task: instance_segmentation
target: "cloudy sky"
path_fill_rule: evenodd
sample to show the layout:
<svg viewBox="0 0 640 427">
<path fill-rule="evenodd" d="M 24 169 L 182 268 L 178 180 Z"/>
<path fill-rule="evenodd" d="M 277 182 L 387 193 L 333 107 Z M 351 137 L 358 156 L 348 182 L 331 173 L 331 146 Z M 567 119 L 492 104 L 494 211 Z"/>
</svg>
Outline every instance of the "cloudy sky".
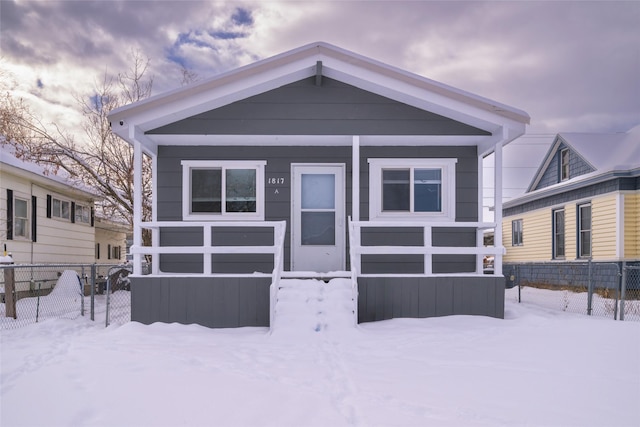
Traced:
<svg viewBox="0 0 640 427">
<path fill-rule="evenodd" d="M 75 96 L 90 96 L 93 84 L 106 73 L 126 71 L 132 49 L 138 49 L 151 59 L 155 94 L 181 86 L 181 66 L 204 78 L 311 42 L 324 41 L 447 84 L 525 110 L 532 118 L 527 137 L 517 142 L 517 155 L 509 155 L 510 168 L 521 176 L 530 175 L 553 135 L 559 132 L 624 132 L 640 122 L 640 2 L 597 1 L 593 2 L 569 1 L 502 2 L 372 1 L 48 1 L 0 0 L 0 67 L 5 70 L 4 85 L 31 102 L 36 110 L 66 127 L 72 128 L 81 122 Z"/>
</svg>

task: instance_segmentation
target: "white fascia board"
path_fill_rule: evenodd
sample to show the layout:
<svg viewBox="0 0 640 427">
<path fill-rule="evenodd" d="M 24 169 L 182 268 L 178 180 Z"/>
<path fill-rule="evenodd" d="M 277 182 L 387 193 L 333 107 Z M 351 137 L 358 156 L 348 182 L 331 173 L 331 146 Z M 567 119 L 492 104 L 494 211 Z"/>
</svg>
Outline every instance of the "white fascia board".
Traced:
<svg viewBox="0 0 640 427">
<path fill-rule="evenodd" d="M 176 99 L 169 103 L 164 103 L 153 108 L 147 108 L 128 117 L 125 112 L 113 116 L 114 129 L 119 125 L 119 121 L 123 120 L 125 124 L 134 125 L 144 132 L 214 109 L 251 97 L 299 80 L 315 75 L 315 66 L 306 62 L 289 64 L 283 68 L 266 71 L 249 79 L 237 79 L 207 89 L 195 94 Z"/>
<path fill-rule="evenodd" d="M 352 135 L 144 135 L 157 146 L 165 145 L 206 146 L 210 145 L 219 146 L 346 146 L 352 145 Z M 485 143 L 482 138 L 487 138 L 472 135 L 468 136 L 454 135 L 450 136 L 445 135 L 360 135 L 360 146 L 481 146 Z M 495 143 L 489 142 L 493 148 Z"/>
</svg>

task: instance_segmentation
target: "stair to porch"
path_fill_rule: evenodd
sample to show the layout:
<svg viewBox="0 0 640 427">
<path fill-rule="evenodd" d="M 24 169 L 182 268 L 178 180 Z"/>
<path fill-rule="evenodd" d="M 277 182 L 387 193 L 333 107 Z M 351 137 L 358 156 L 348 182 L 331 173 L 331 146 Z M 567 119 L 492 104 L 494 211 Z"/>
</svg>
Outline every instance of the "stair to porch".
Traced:
<svg viewBox="0 0 640 427">
<path fill-rule="evenodd" d="M 275 311 L 273 330 L 278 333 L 285 331 L 292 331 L 306 333 L 334 332 L 353 328 L 356 324 L 353 296 L 350 279 L 336 278 L 328 282 L 314 279 L 284 279 L 280 281 Z"/>
</svg>

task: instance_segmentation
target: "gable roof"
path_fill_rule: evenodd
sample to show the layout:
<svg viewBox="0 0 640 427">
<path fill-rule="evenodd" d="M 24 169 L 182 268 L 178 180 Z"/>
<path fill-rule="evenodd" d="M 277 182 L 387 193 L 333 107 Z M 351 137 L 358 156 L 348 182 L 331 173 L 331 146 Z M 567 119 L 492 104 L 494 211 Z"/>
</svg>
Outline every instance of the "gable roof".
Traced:
<svg viewBox="0 0 640 427">
<path fill-rule="evenodd" d="M 77 195 L 88 198 L 95 199 L 99 197 L 95 190 L 73 183 L 69 178 L 64 176 L 64 170 L 59 174 L 48 173 L 44 167 L 33 162 L 26 161 L 15 157 L 13 147 L 6 144 L 0 144 L 0 163 L 3 170 L 24 175 L 43 186 L 58 191 Z"/>
<path fill-rule="evenodd" d="M 147 134 L 152 130 L 283 86 L 312 76 L 324 76 L 414 107 L 450 118 L 485 131 L 492 135 L 434 138 L 440 142 L 480 145 L 480 152 L 489 151 L 499 142 L 508 143 L 524 133 L 525 126 L 530 120 L 529 115 L 523 111 L 452 87 L 322 42 L 307 45 L 207 79 L 202 81 L 113 110 L 109 116 L 114 132 L 132 144 L 137 139 L 148 152 L 154 152 L 157 146 L 165 143 L 174 144 L 179 140 L 185 144 L 205 143 L 194 136 L 179 138 Z M 215 143 L 215 137 L 208 135 L 206 143 Z"/>
<path fill-rule="evenodd" d="M 555 138 L 524 195 L 504 203 L 504 207 L 509 207 L 545 196 L 561 192 L 608 179 L 614 176 L 640 176 L 640 124 L 625 133 L 558 133 Z M 546 187 L 536 189 L 545 172 L 549 167 L 558 150 L 564 146 L 575 152 L 591 167 L 592 171 Z"/>
</svg>

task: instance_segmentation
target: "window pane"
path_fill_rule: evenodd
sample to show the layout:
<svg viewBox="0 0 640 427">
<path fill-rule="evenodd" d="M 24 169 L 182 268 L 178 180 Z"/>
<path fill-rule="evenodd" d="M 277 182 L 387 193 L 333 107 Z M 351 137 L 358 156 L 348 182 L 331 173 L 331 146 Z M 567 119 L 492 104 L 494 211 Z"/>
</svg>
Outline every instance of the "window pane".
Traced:
<svg viewBox="0 0 640 427">
<path fill-rule="evenodd" d="M 256 169 L 228 169 L 225 174 L 226 182 L 225 196 L 226 204 L 226 212 L 256 212 Z"/>
<path fill-rule="evenodd" d="M 61 215 L 61 206 L 60 208 L 61 203 L 60 200 L 54 198 L 52 203 L 53 205 L 53 211 L 52 213 L 54 217 L 60 217 Z"/>
<path fill-rule="evenodd" d="M 442 208 L 441 203 L 441 169 L 416 169 L 414 172 L 414 212 L 441 212 Z"/>
<path fill-rule="evenodd" d="M 582 257 L 586 257 L 591 255 L 591 235 L 590 231 L 585 231 L 587 232 L 581 232 L 580 235 L 580 256 Z"/>
<path fill-rule="evenodd" d="M 591 228 L 591 206 L 583 206 L 585 207 L 580 207 L 580 229 L 583 230 L 590 230 Z"/>
<path fill-rule="evenodd" d="M 70 217 L 70 203 L 66 201 L 61 201 L 61 217 L 69 219 Z"/>
<path fill-rule="evenodd" d="M 27 218 L 27 202 L 24 200 L 18 199 L 14 199 L 14 213 L 15 217 L 23 218 Z"/>
<path fill-rule="evenodd" d="M 335 209 L 335 174 L 302 174 L 301 181 L 301 186 L 302 198 L 301 205 L 303 209 Z"/>
<path fill-rule="evenodd" d="M 15 221 L 15 225 L 14 230 L 15 236 L 24 237 L 26 237 L 27 227 L 27 220 L 22 218 L 17 218 Z"/>
<path fill-rule="evenodd" d="M 382 173 L 383 184 L 382 195 L 382 211 L 410 211 L 410 169 L 404 169 L 402 170 L 383 170 Z"/>
<path fill-rule="evenodd" d="M 565 256 L 565 213 L 562 209 L 561 211 L 554 211 L 554 240 L 555 244 L 554 249 L 554 257 L 561 257 Z"/>
<path fill-rule="evenodd" d="M 302 245 L 335 245 L 335 212 L 301 212 L 301 241 Z"/>
<path fill-rule="evenodd" d="M 192 212 L 206 212 L 221 213 L 221 197 L 222 175 L 221 169 L 193 169 L 191 172 L 191 208 Z"/>
</svg>

